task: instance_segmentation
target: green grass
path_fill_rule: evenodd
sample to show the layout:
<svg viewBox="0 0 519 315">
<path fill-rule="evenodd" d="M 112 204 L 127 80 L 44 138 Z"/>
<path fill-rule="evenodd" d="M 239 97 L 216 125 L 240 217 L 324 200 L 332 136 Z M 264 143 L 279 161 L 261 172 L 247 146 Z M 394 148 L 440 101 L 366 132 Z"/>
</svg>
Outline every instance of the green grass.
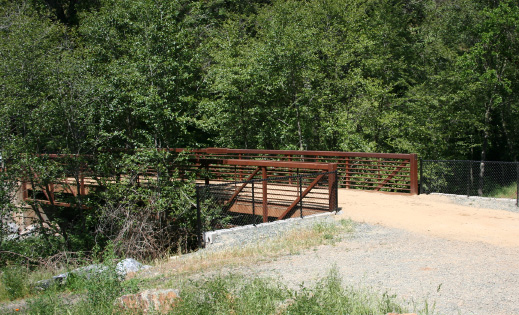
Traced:
<svg viewBox="0 0 519 315">
<path fill-rule="evenodd" d="M 487 197 L 500 198 L 508 198 L 513 199 L 517 198 L 517 183 L 513 183 L 507 186 L 502 186 L 494 189 L 487 194 L 486 192 L 485 196 Z"/>
<path fill-rule="evenodd" d="M 65 285 L 56 285 L 42 292 L 31 289 L 30 283 L 49 273 L 40 271 L 27 274 L 13 268 L 8 274 L 4 273 L 0 287 L 0 296 L 4 301 L 23 298 L 15 302 L 23 304 L 19 312 L 12 307 L 6 307 L 3 314 L 115 314 L 122 312 L 113 304 L 117 297 L 151 288 L 180 288 L 181 299 L 171 314 L 352 314 L 386 314 L 390 312 L 405 312 L 393 295 L 375 293 L 370 291 L 344 286 L 336 268 L 332 269 L 327 276 L 311 287 L 289 288 L 277 280 L 268 278 L 257 278 L 252 274 L 247 276 L 236 274 L 220 275 L 222 269 L 235 265 L 253 264 L 265 259 L 273 259 L 284 254 L 298 254 L 301 250 L 324 244 L 333 245 L 346 233 L 353 230 L 352 221 L 342 220 L 335 222 L 318 223 L 309 228 L 294 230 L 270 241 L 231 250 L 227 249 L 203 255 L 191 255 L 186 259 L 182 259 L 184 264 L 158 263 L 154 270 L 160 274 L 153 278 L 135 278 L 123 281 L 118 280 L 113 264 L 108 264 L 108 270 L 89 277 L 79 276 L 70 277 Z M 10 282 L 13 293 L 8 293 L 7 287 Z M 106 257 L 105 261 L 113 261 L 114 257 Z M 207 271 L 214 276 L 205 276 Z M 3 304 L 0 309 L 7 305 Z"/>
<path fill-rule="evenodd" d="M 28 273 L 27 269 L 20 266 L 11 266 L 3 269 L 0 278 L 0 300 L 9 300 L 11 301 L 25 297 L 29 292 L 29 288 L 27 284 L 28 280 Z"/>
<path fill-rule="evenodd" d="M 379 297 L 370 292 L 344 287 L 336 269 L 332 269 L 327 276 L 312 287 L 302 287 L 297 290 L 289 289 L 274 279 L 248 278 L 234 275 L 218 276 L 205 280 L 189 283 L 182 292 L 182 299 L 173 313 L 178 314 L 287 314 L 386 314 L 390 312 L 406 312 L 395 300 L 396 296 L 385 294 Z"/>
<path fill-rule="evenodd" d="M 26 314 L 112 314 L 117 311 L 114 306 L 114 302 L 116 298 L 125 294 L 137 292 L 139 280 L 124 281 L 120 281 L 113 265 L 110 265 L 109 268 L 101 272 L 88 275 L 70 275 L 64 285 L 55 284 L 43 292 L 33 288 L 30 284 L 25 282 L 28 278 L 19 278 L 12 280 L 16 287 L 23 287 L 23 295 L 17 295 L 16 298 L 28 296 L 20 310 Z M 16 309 L 11 308 L 5 310 L 4 314 L 20 314 Z M 6 282 L 2 286 L 6 288 Z"/>
</svg>

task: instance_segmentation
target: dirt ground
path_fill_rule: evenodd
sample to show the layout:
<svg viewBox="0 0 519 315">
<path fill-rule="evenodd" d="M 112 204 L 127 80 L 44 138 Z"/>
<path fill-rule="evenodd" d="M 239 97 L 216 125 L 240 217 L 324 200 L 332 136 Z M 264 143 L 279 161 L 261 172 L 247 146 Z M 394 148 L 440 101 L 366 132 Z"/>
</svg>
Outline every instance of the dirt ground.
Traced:
<svg viewBox="0 0 519 315">
<path fill-rule="evenodd" d="M 519 247 L 519 213 L 502 210 L 475 208 L 456 204 L 447 197 L 439 195 L 418 195 L 412 196 L 376 193 L 363 191 L 340 189 L 339 194 L 339 205 L 342 209 L 342 213 L 338 218 L 350 218 L 355 221 L 402 229 L 421 234 L 434 236 L 450 240 L 469 241 L 478 241 L 501 247 Z"/>
</svg>

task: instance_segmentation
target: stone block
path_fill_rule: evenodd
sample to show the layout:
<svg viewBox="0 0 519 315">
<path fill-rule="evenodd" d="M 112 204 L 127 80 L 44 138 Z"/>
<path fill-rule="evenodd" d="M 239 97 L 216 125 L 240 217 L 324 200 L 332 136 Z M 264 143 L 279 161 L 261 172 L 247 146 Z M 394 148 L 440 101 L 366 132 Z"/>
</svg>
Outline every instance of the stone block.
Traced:
<svg viewBox="0 0 519 315">
<path fill-rule="evenodd" d="M 146 290 L 136 294 L 131 294 L 123 296 L 117 299 L 116 303 L 122 310 L 131 311 L 139 311 L 145 314 L 152 312 L 164 314 L 168 312 L 172 309 L 179 298 L 178 290 L 172 289 L 154 289 L 150 290 Z"/>
</svg>

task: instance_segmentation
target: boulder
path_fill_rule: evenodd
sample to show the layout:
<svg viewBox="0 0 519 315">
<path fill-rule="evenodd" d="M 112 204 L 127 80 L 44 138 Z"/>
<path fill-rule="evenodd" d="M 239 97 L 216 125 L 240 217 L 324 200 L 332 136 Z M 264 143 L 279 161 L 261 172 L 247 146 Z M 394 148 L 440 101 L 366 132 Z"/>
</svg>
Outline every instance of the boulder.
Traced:
<svg viewBox="0 0 519 315">
<path fill-rule="evenodd" d="M 93 276 L 108 271 L 109 268 L 107 266 L 100 264 L 94 264 L 79 268 L 78 268 L 66 273 L 60 274 L 49 279 L 39 281 L 35 283 L 34 287 L 37 289 L 44 290 L 48 288 L 54 284 L 61 284 L 65 282 L 68 277 L 72 274 L 90 279 Z M 140 270 L 152 268 L 148 265 L 144 265 L 132 258 L 128 258 L 119 262 L 116 266 L 116 272 L 120 280 L 123 280 L 127 274 L 136 272 Z"/>
<path fill-rule="evenodd" d="M 180 297 L 178 290 L 172 289 L 154 289 L 150 290 L 146 290 L 136 294 L 125 295 L 119 298 L 115 302 L 123 311 L 137 312 L 142 312 L 146 314 L 151 312 L 165 314 L 172 310 Z"/>
<path fill-rule="evenodd" d="M 126 258 L 118 263 L 116 266 L 116 271 L 120 278 L 124 279 L 129 273 L 134 273 L 138 271 L 147 269 L 151 268 L 151 266 L 142 264 L 136 260 L 132 258 Z"/>
</svg>

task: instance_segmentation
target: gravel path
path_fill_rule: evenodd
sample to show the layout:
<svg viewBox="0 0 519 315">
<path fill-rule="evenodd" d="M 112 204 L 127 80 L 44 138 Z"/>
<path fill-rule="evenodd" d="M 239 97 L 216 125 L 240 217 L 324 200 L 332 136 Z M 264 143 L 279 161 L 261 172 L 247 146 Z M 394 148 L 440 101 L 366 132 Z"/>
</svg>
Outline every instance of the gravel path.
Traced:
<svg viewBox="0 0 519 315">
<path fill-rule="evenodd" d="M 470 197 L 458 195 L 446 194 L 435 194 L 438 195 L 442 195 L 447 197 L 453 202 L 457 204 L 473 207 L 500 210 L 504 210 L 519 213 L 519 208 L 517 205 L 517 199 L 494 198 L 484 197 L 470 196 Z"/>
<path fill-rule="evenodd" d="M 419 311 L 424 309 L 424 303 L 427 302 L 429 311 L 434 310 L 436 314 L 519 314 L 519 248 L 502 248 L 479 242 L 468 242 L 448 240 L 419 234 L 399 229 L 367 224 L 358 224 L 353 235 L 346 235 L 344 240 L 332 246 L 323 246 L 303 252 L 298 255 L 285 256 L 274 261 L 241 269 L 240 272 L 253 273 L 262 276 L 278 278 L 289 286 L 298 286 L 302 283 L 310 284 L 325 276 L 332 266 L 336 266 L 343 278 L 344 284 L 375 290 L 380 293 L 386 292 L 397 295 L 412 310 Z"/>
</svg>

